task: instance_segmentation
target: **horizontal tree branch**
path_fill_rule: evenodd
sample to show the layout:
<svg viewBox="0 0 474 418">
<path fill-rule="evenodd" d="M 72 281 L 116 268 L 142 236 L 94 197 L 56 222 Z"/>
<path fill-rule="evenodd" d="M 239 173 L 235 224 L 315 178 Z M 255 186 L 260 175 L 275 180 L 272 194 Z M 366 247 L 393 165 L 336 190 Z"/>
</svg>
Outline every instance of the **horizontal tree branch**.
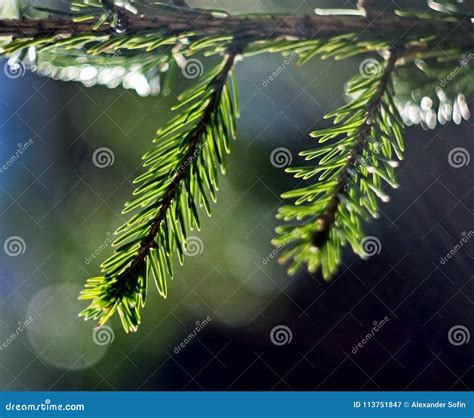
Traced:
<svg viewBox="0 0 474 418">
<path fill-rule="evenodd" d="M 200 37 L 230 35 L 247 40 L 256 40 L 286 38 L 313 39 L 347 33 L 359 33 L 372 34 L 378 37 L 393 38 L 396 43 L 400 37 L 431 35 L 442 32 L 448 37 L 461 36 L 472 39 L 473 26 L 468 19 L 461 23 L 430 19 L 420 19 L 409 17 L 399 17 L 393 14 L 381 14 L 369 20 L 361 16 L 306 16 L 302 17 L 275 15 L 244 17 L 246 16 L 214 16 L 209 13 L 186 12 L 180 11 L 175 12 L 165 11 L 154 16 L 138 15 L 122 9 L 123 14 L 128 17 L 127 34 L 141 34 L 149 32 L 159 32 L 165 35 L 179 35 L 191 32 Z M 111 29 L 107 21 L 94 31 L 95 21 L 77 22 L 67 18 L 52 17 L 44 19 L 0 20 L 0 36 L 12 36 L 16 38 L 38 38 L 56 35 L 60 36 L 90 34 L 94 32 L 99 34 L 110 33 Z"/>
</svg>

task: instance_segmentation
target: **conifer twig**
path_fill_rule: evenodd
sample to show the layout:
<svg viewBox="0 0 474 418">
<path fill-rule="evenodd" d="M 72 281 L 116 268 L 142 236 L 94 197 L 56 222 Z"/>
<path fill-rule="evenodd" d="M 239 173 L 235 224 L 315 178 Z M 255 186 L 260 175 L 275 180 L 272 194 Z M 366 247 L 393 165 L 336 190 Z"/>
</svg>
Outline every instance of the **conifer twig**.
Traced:
<svg viewBox="0 0 474 418">
<path fill-rule="evenodd" d="M 198 203 L 211 213 L 206 188 L 214 200 L 217 187 L 216 166 L 224 167 L 224 154 L 228 149 L 229 138 L 234 136 L 234 109 L 227 85 L 227 81 L 237 57 L 243 50 L 242 44 L 232 44 L 227 50 L 223 63 L 211 72 L 210 78 L 200 84 L 183 97 L 183 103 L 177 107 L 187 108 L 166 126 L 158 131 L 157 146 L 144 156 L 144 165 L 149 170 L 133 181 L 140 185 L 134 192 L 134 199 L 127 203 L 123 212 L 138 211 L 116 232 L 118 236 L 113 245 L 119 247 L 113 255 L 101 265 L 104 276 L 89 278 L 80 298 L 92 302 L 81 314 L 87 319 L 97 319 L 101 326 L 118 310 L 125 331 L 136 331 L 140 321 L 140 309 L 145 303 L 149 277 L 153 276 L 159 292 L 163 297 L 167 296 L 167 278 L 173 278 L 172 256 L 176 248 L 181 264 L 187 246 L 186 237 L 188 228 L 199 227 Z"/>
<path fill-rule="evenodd" d="M 346 188 L 359 161 L 360 156 L 369 139 L 369 135 L 374 123 L 375 114 L 381 110 L 382 99 L 385 94 L 393 73 L 399 54 L 395 49 L 392 49 L 389 54 L 384 71 L 377 88 L 367 108 L 363 123 L 360 127 L 355 135 L 355 139 L 353 147 L 349 154 L 346 165 L 343 168 L 333 192 L 333 195 L 327 207 L 321 216 L 317 218 L 316 223 L 317 229 L 312 238 L 312 243 L 316 249 L 320 249 L 327 241 L 329 237 L 329 232 L 333 225 L 336 219 L 336 214 L 341 203 L 341 198 L 344 194 Z"/>
<path fill-rule="evenodd" d="M 280 258 L 281 262 L 293 260 L 288 272 L 294 273 L 305 264 L 312 273 L 321 267 L 323 276 L 328 279 L 334 274 L 341 262 L 341 248 L 349 242 L 354 252 L 365 258 L 364 238 L 362 222 L 378 214 L 377 198 L 387 202 L 388 197 L 382 189 L 382 181 L 393 187 L 398 187 L 394 177 L 393 168 L 399 164 L 391 158 L 393 151 L 400 160 L 403 154 L 402 122 L 393 99 L 393 78 L 396 63 L 402 52 L 392 47 L 383 67 L 379 66 L 368 73 L 361 72 L 348 83 L 348 93 L 354 96 L 352 101 L 325 116 L 334 118 L 334 126 L 310 133 L 312 137 L 319 138 L 319 147 L 299 153 L 308 161 L 318 159 L 318 166 L 288 168 L 287 172 L 294 173 L 295 177 L 307 180 L 317 176 L 317 181 L 283 194 L 282 198 L 297 199 L 294 204 L 280 207 L 278 217 L 288 222 L 298 221 L 297 225 L 289 223 L 277 228 L 278 237 L 273 240 L 274 245 L 287 247 Z"/>
<path fill-rule="evenodd" d="M 165 217 L 171 203 L 175 199 L 178 188 L 192 165 L 189 164 L 178 169 L 169 186 L 163 199 L 159 204 L 160 208 L 157 213 L 146 238 L 141 242 L 139 252 L 129 268 L 127 272 L 135 276 L 140 275 L 143 271 L 144 263 L 151 248 L 156 248 L 156 236 Z M 188 149 L 182 161 L 190 161 L 196 153 L 199 142 L 206 127 L 210 124 L 210 120 L 216 109 L 221 96 L 222 88 L 227 79 L 229 73 L 234 65 L 235 59 L 239 52 L 235 48 L 229 51 L 222 69 L 212 81 L 211 84 L 214 90 L 205 109 L 201 117 L 193 131 L 189 133 Z"/>
</svg>

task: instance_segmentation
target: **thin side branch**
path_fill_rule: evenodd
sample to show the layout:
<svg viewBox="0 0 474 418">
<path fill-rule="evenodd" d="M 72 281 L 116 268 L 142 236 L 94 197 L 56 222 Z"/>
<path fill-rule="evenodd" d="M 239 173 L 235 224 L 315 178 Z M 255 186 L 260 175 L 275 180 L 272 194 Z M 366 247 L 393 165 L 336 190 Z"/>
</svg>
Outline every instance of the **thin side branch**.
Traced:
<svg viewBox="0 0 474 418">
<path fill-rule="evenodd" d="M 156 237 L 165 218 L 168 210 L 175 199 L 181 184 L 183 180 L 193 165 L 183 165 L 177 172 L 163 198 L 159 203 L 159 209 L 149 230 L 148 234 L 142 241 L 137 255 L 125 272 L 121 276 L 122 280 L 126 281 L 132 279 L 132 280 L 143 274 L 145 266 L 146 259 L 151 249 L 156 248 Z M 196 153 L 203 134 L 209 124 L 211 123 L 211 119 L 217 108 L 221 99 L 222 89 L 227 80 L 229 74 L 233 67 L 236 58 L 240 51 L 237 47 L 228 52 L 224 66 L 222 69 L 211 82 L 210 87 L 215 88 L 202 115 L 196 126 L 188 135 L 188 149 L 182 161 L 191 160 Z"/>
<path fill-rule="evenodd" d="M 361 155 L 366 145 L 373 126 L 373 121 L 377 112 L 380 112 L 383 98 L 389 86 L 399 55 L 395 50 L 391 50 L 387 60 L 384 72 L 368 107 L 364 120 L 355 137 L 355 142 L 346 164 L 341 173 L 331 199 L 325 211 L 316 221 L 317 231 L 313 236 L 313 246 L 320 249 L 327 241 L 329 237 L 329 233 L 336 220 L 336 215 L 341 203 L 341 193 L 343 195 L 351 178 Z"/>
</svg>

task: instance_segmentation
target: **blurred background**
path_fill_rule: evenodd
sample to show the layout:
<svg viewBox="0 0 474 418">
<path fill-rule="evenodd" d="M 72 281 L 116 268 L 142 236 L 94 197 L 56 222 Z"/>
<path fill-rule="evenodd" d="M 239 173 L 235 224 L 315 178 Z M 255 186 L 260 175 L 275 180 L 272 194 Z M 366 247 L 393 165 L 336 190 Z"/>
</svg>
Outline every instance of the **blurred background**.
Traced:
<svg viewBox="0 0 474 418">
<path fill-rule="evenodd" d="M 211 219 L 203 218 L 202 232 L 193 231 L 198 255 L 188 258 L 169 286 L 168 300 L 163 300 L 151 285 L 140 332 L 126 336 L 115 317 L 101 335 L 76 315 L 87 305 L 76 300 L 86 278 L 99 274 L 99 263 L 111 254 L 111 233 L 122 223 L 121 208 L 132 192 L 131 180 L 140 172 L 140 157 L 149 147 L 155 131 L 170 118 L 175 96 L 140 97 L 132 90 L 92 87 L 52 80 L 28 72 L 15 80 L 0 74 L 0 164 L 10 163 L 0 174 L 0 347 L 0 387 L 4 390 L 470 390 L 474 382 L 472 341 L 473 269 L 474 252 L 473 189 L 474 161 L 456 168 L 449 164 L 448 153 L 459 146 L 473 156 L 472 122 L 445 125 L 429 131 L 416 127 L 406 128 L 406 158 L 397 171 L 401 188 L 391 192 L 392 201 L 382 206 L 381 219 L 366 225 L 367 234 L 381 242 L 378 253 L 364 262 L 346 249 L 340 273 L 329 283 L 304 271 L 291 278 L 272 256 L 274 249 L 271 244 L 280 194 L 296 185 L 283 169 L 272 164 L 271 153 L 282 146 L 297 166 L 300 162 L 297 152 L 312 145 L 307 133 L 329 124 L 321 116 L 344 102 L 344 82 L 359 70 L 359 59 L 340 62 L 313 60 L 300 69 L 291 61 L 271 83 L 265 82 L 285 59 L 275 54 L 244 59 L 236 68 L 241 106 L 238 135 Z M 255 12 L 289 12 L 311 15 L 315 7 L 335 7 L 350 3 L 330 1 L 239 1 L 189 1 L 189 5 L 225 9 L 232 13 Z M 110 162 L 102 169 L 93 163 L 93 154 L 102 147 L 112 151 Z M 172 88 L 177 95 L 191 82 L 179 75 Z M 452 258 L 443 257 L 459 245 Z"/>
</svg>

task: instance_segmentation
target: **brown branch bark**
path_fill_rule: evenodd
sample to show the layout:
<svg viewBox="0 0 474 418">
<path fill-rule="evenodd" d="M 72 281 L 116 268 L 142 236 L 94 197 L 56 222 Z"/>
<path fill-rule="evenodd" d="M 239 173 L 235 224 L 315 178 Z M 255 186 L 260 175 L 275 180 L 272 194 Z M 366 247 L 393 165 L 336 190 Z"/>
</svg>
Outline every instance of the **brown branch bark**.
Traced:
<svg viewBox="0 0 474 418">
<path fill-rule="evenodd" d="M 376 16 L 377 4 L 377 0 L 358 0 L 357 6 L 359 10 L 360 10 L 364 13 L 366 17 L 370 18 L 374 16 Z"/>
<path fill-rule="evenodd" d="M 170 3 L 176 6 L 181 7 L 188 8 L 190 7 L 185 0 L 170 0 Z"/>
<path fill-rule="evenodd" d="M 466 7 L 467 7 L 469 11 L 474 12 L 474 0 L 465 0 Z"/>
<path fill-rule="evenodd" d="M 247 17 L 239 16 L 217 17 L 207 13 L 174 13 L 167 11 L 154 16 L 140 16 L 123 9 L 123 15 L 127 16 L 128 25 L 126 31 L 130 34 L 141 34 L 152 31 L 158 31 L 166 35 L 181 35 L 191 31 L 201 37 L 224 35 L 232 35 L 240 39 L 252 40 L 286 38 L 312 39 L 352 32 L 372 33 L 378 36 L 383 33 L 385 37 L 393 36 L 394 40 L 414 34 L 418 37 L 446 31 L 446 36 L 451 37 L 458 33 L 465 38 L 469 38 L 468 34 L 473 32 L 472 25 L 468 20 L 460 24 L 453 22 L 420 19 L 405 17 L 401 18 L 391 14 L 379 14 L 368 24 L 366 18 L 358 16 L 275 16 Z M 37 38 L 58 35 L 63 36 L 89 34 L 93 32 L 100 34 L 112 32 L 108 21 L 94 31 L 94 21 L 82 22 L 74 22 L 68 19 L 54 17 L 47 19 L 0 20 L 0 36 L 12 36 L 16 38 Z"/>
</svg>

